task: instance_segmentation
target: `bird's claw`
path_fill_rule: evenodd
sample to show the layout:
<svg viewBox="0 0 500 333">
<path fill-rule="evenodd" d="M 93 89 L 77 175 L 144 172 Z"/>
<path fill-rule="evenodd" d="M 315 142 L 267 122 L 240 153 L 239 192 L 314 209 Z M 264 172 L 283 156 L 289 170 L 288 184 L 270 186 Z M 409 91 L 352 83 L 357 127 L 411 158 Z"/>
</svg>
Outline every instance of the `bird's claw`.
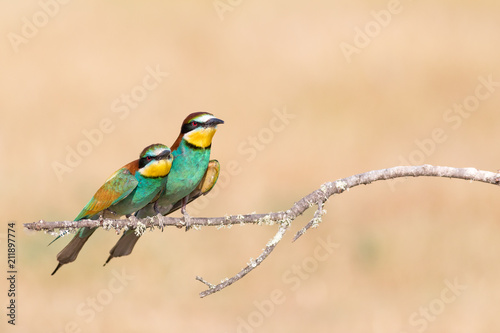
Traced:
<svg viewBox="0 0 500 333">
<path fill-rule="evenodd" d="M 159 227 L 162 232 L 164 231 L 164 224 L 162 220 L 162 216 L 163 217 L 159 212 L 156 217 L 157 217 L 158 221 L 158 223 Z"/>
<path fill-rule="evenodd" d="M 183 219 L 182 219 L 185 226 L 185 231 L 188 231 L 192 226 L 191 219 L 190 215 L 186 212 L 183 212 Z"/>
</svg>

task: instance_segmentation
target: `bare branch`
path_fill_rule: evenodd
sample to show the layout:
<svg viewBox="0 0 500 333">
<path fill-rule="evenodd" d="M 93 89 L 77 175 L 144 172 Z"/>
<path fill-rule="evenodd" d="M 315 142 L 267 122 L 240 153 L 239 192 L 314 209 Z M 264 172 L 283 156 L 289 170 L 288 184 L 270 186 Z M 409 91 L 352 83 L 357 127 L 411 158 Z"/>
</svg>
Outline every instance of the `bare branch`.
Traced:
<svg viewBox="0 0 500 333">
<path fill-rule="evenodd" d="M 423 165 L 421 166 L 401 166 L 385 169 L 372 171 L 325 183 L 319 188 L 301 199 L 285 212 L 261 214 L 233 215 L 229 216 L 209 218 L 191 218 L 192 227 L 215 226 L 225 226 L 237 224 L 246 224 L 271 225 L 281 220 L 288 219 L 294 219 L 315 204 L 324 203 L 332 194 L 339 194 L 350 188 L 360 185 L 366 185 L 376 181 L 407 177 L 422 177 L 420 176 L 454 178 L 482 182 L 496 185 L 500 185 L 500 174 L 487 171 L 478 170 L 474 168 L 456 168 L 439 166 Z M 25 223 L 24 227 L 30 230 L 42 231 L 41 230 L 51 231 L 55 229 L 75 229 L 83 227 L 97 227 L 101 226 L 106 229 L 113 228 L 119 230 L 125 227 L 134 229 L 140 222 L 148 228 L 154 227 L 173 226 L 180 228 L 184 227 L 183 218 L 178 218 L 158 215 L 141 219 L 112 219 L 71 221 L 48 222 L 41 220 L 37 222 Z"/>
<path fill-rule="evenodd" d="M 238 224 L 247 224 L 268 225 L 279 224 L 279 230 L 256 260 L 251 260 L 247 266 L 232 278 L 227 279 L 216 285 L 210 284 L 200 277 L 196 278 L 210 288 L 200 293 L 200 297 L 205 297 L 226 287 L 240 279 L 254 269 L 271 253 L 282 238 L 293 220 L 299 216 L 312 206 L 317 205 L 317 209 L 312 220 L 295 235 L 293 242 L 304 234 L 309 228 L 317 226 L 326 212 L 323 207 L 328 198 L 334 194 L 339 194 L 353 187 L 360 185 L 366 185 L 376 181 L 393 179 L 405 177 L 439 177 L 454 178 L 487 183 L 496 185 L 500 185 L 500 173 L 478 170 L 474 168 L 458 168 L 439 166 L 424 165 L 420 166 L 399 166 L 391 168 L 371 171 L 341 179 L 333 182 L 328 182 L 293 204 L 288 211 L 264 214 L 235 215 L 211 218 L 190 218 L 190 223 L 193 228 L 199 228 L 205 226 L 212 226 L 221 227 Z M 174 226 L 180 228 L 185 226 L 184 219 L 158 215 L 157 216 L 140 219 L 132 218 L 126 219 L 108 219 L 50 222 L 41 221 L 23 224 L 27 229 L 39 231 L 43 230 L 51 232 L 55 229 L 68 230 L 84 227 L 101 227 L 108 230 L 112 228 L 117 230 L 133 228 L 137 231 L 155 227 Z"/>
</svg>

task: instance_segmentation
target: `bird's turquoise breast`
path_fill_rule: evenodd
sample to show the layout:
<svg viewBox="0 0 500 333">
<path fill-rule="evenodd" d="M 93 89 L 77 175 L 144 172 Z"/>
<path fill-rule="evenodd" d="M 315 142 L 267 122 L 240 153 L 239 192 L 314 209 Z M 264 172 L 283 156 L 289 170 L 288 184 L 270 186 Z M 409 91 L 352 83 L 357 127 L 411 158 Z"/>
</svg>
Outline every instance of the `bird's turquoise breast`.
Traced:
<svg viewBox="0 0 500 333">
<path fill-rule="evenodd" d="M 142 208 L 148 203 L 154 199 L 154 198 L 164 186 L 167 179 L 167 177 L 150 178 L 143 177 L 138 173 L 140 172 L 136 172 L 136 178 L 139 182 L 137 186 L 127 197 L 116 204 L 110 207 L 110 210 L 118 214 L 123 215 L 127 215 L 132 213 Z"/>
<path fill-rule="evenodd" d="M 169 174 L 166 186 L 166 190 L 157 203 L 161 206 L 165 206 L 173 204 L 191 193 L 201 180 L 203 177 L 207 169 L 210 157 L 210 148 L 206 149 L 196 149 L 189 146 L 183 140 L 178 147 L 173 153 L 174 160 Z"/>
</svg>

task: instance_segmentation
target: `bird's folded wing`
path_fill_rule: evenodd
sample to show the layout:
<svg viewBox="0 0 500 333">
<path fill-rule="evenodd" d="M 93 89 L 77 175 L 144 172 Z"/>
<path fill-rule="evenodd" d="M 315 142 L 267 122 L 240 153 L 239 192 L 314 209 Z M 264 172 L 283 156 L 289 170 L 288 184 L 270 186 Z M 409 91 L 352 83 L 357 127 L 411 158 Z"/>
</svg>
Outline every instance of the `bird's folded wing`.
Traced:
<svg viewBox="0 0 500 333">
<path fill-rule="evenodd" d="M 75 219 L 78 220 L 90 217 L 102 211 L 119 202 L 129 195 L 137 186 L 138 182 L 132 172 L 136 173 L 131 166 L 131 164 L 138 161 L 134 161 L 115 172 L 99 189 Z"/>
</svg>

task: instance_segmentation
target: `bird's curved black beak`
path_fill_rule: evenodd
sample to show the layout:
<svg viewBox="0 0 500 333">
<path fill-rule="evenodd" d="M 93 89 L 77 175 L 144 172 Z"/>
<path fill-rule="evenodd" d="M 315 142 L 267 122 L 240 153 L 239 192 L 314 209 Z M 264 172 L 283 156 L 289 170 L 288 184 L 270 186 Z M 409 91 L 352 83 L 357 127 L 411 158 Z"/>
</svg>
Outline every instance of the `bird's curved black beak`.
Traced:
<svg viewBox="0 0 500 333">
<path fill-rule="evenodd" d="M 165 159 L 169 157 L 171 153 L 171 150 L 169 149 L 167 149 L 165 150 L 156 157 L 159 159 Z"/>
<path fill-rule="evenodd" d="M 220 119 L 217 118 L 213 118 L 211 119 L 206 122 L 206 126 L 213 127 L 217 126 L 219 124 L 224 124 L 224 121 Z"/>
</svg>

